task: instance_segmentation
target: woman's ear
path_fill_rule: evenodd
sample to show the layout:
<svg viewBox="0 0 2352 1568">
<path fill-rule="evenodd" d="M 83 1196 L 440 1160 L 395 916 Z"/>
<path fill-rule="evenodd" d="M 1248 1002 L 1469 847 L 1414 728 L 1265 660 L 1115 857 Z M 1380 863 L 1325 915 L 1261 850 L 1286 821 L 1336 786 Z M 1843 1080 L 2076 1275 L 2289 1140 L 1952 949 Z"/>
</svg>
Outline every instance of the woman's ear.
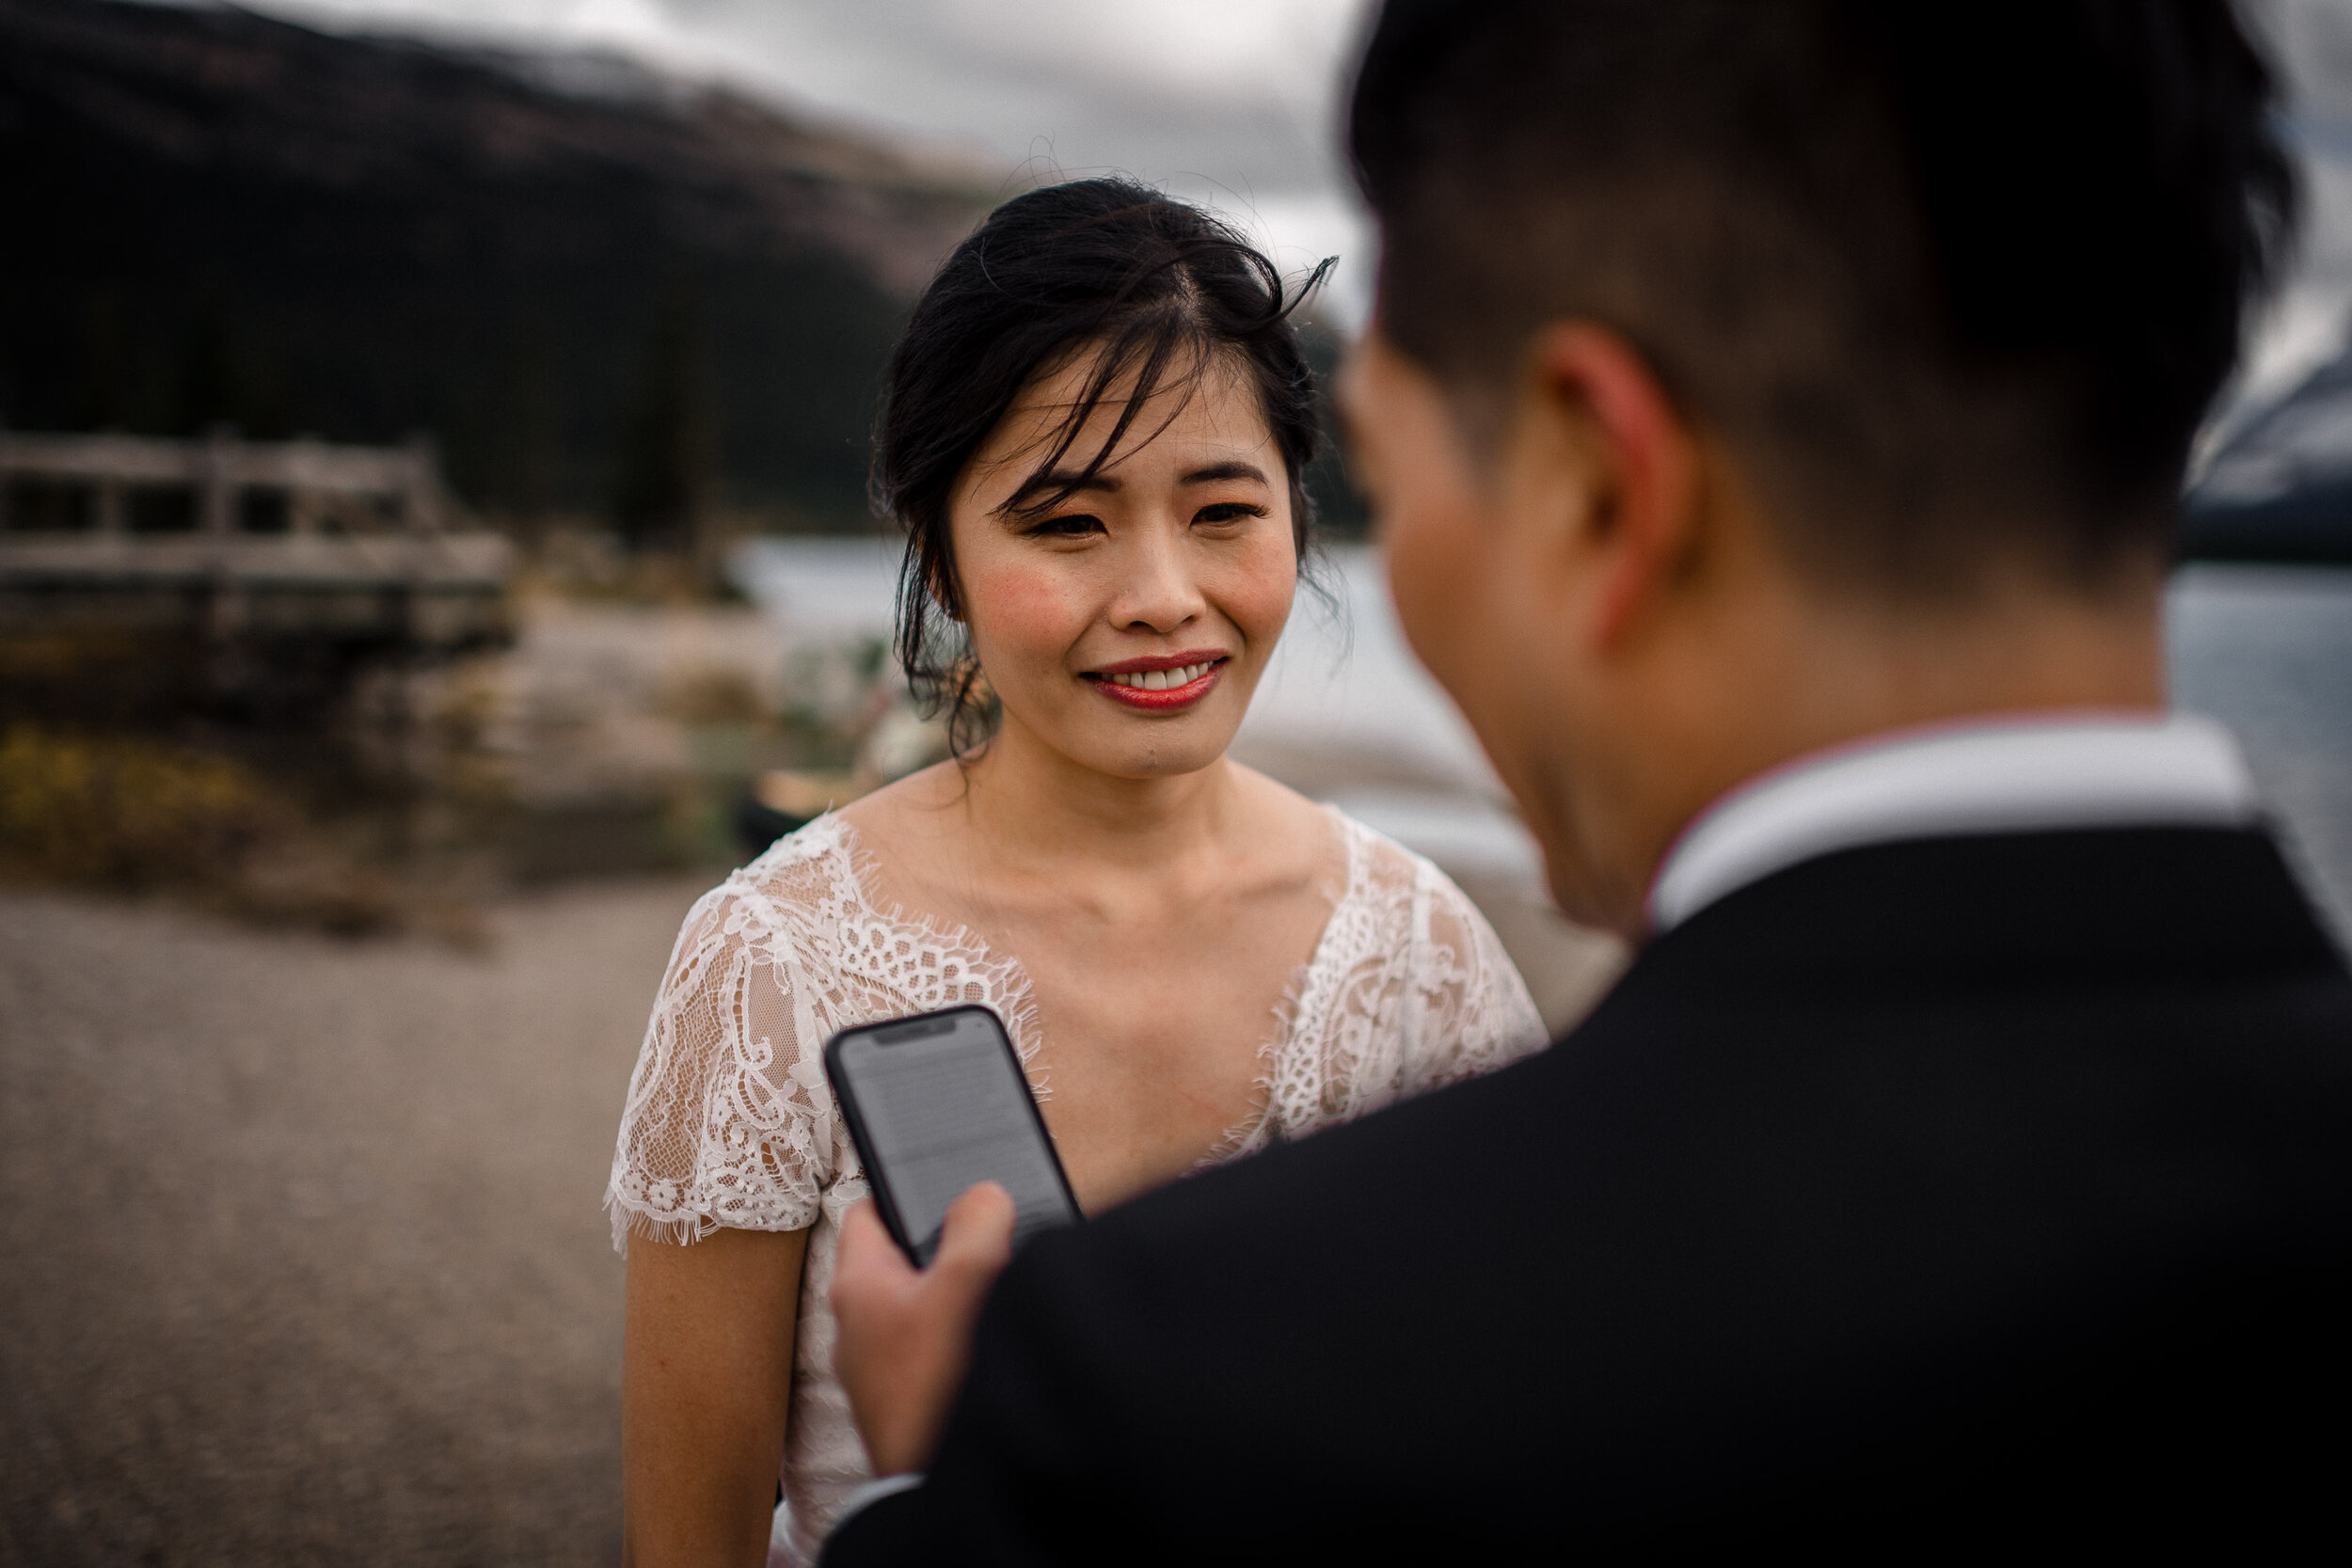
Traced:
<svg viewBox="0 0 2352 1568">
<path fill-rule="evenodd" d="M 1587 629 L 1597 650 L 1616 645 L 1653 610 L 1696 538 L 1702 485 L 1698 443 L 1645 358 L 1613 330 L 1590 323 L 1566 322 L 1546 328 L 1534 339 L 1518 421 L 1523 437 L 1535 430 L 1549 433 L 1539 444 L 1581 489 L 1581 504 L 1557 509 L 1576 538 L 1559 541 L 1579 558 L 1580 574 L 1589 581 Z"/>
</svg>

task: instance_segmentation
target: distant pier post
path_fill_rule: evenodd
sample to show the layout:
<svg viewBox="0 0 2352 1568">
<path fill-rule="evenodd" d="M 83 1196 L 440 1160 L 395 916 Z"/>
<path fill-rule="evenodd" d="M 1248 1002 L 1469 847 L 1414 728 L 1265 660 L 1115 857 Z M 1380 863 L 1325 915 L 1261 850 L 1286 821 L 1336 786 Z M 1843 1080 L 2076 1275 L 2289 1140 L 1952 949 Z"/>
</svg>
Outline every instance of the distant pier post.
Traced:
<svg viewBox="0 0 2352 1568">
<path fill-rule="evenodd" d="M 207 629 L 213 638 L 221 641 L 234 637 L 246 621 L 245 596 L 236 579 L 231 549 L 237 531 L 238 492 L 231 462 L 237 433 L 226 425 L 215 425 L 207 433 L 198 457 L 197 475 L 199 531 L 211 546 Z"/>
<path fill-rule="evenodd" d="M 94 489 L 94 530 L 103 540 L 119 540 L 127 535 L 127 493 L 123 482 L 118 478 L 106 477 L 97 480 Z"/>
<path fill-rule="evenodd" d="M 199 459 L 198 481 L 200 508 L 200 530 L 207 538 L 220 541 L 235 534 L 237 524 L 237 483 L 231 459 L 236 443 L 236 431 L 228 425 L 215 425 L 207 432 Z"/>
<path fill-rule="evenodd" d="M 430 535 L 439 532 L 443 524 L 437 446 L 431 435 L 417 433 L 410 435 L 403 446 L 408 460 L 403 485 L 404 518 L 410 533 Z"/>
<path fill-rule="evenodd" d="M 315 436 L 304 435 L 289 445 L 285 464 L 288 490 L 288 532 L 295 538 L 310 538 L 319 533 L 323 497 L 317 478 L 327 463 L 326 447 Z"/>
</svg>

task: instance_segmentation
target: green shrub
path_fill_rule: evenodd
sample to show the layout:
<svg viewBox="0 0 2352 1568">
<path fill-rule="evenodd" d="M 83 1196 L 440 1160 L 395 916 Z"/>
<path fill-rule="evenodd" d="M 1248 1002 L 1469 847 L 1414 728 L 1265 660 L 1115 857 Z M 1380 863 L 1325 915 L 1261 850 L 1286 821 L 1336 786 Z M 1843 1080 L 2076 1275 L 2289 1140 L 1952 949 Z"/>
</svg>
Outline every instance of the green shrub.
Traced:
<svg viewBox="0 0 2352 1568">
<path fill-rule="evenodd" d="M 297 807 L 253 771 L 232 761 L 147 738 L 81 736 L 20 722 L 0 735 L 0 873 L 49 881 L 131 891 L 175 888 L 200 892 L 241 917 L 358 933 L 394 925 L 397 911 L 383 880 L 320 845 Z"/>
</svg>

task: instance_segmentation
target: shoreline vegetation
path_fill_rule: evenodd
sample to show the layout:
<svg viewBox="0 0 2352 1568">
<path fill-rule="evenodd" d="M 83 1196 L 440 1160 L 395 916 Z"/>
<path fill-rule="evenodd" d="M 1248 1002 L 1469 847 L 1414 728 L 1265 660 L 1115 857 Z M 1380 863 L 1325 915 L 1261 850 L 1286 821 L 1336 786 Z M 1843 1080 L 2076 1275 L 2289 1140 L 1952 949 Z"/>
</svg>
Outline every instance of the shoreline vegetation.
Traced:
<svg viewBox="0 0 2352 1568">
<path fill-rule="evenodd" d="M 883 730 L 908 763 L 930 761 L 929 731 L 879 698 L 879 659 L 849 672 L 818 670 L 817 706 L 772 626 L 748 607 L 683 593 L 566 592 L 539 583 L 516 595 L 519 633 L 513 647 L 435 660 L 383 657 L 330 685 L 322 699 L 273 712 L 245 712 L 182 676 L 206 651 L 134 634 L 0 636 L 0 881 L 169 897 L 255 925 L 293 925 L 354 938 L 417 930 L 463 942 L 477 940 L 475 907 L 519 888 L 614 876 L 717 873 L 749 856 L 739 832 L 742 804 L 761 795 L 807 817 L 806 785 L 837 779 L 843 802 L 880 779 L 859 773 L 861 745 Z"/>
<path fill-rule="evenodd" d="M 329 847 L 296 801 L 249 766 L 218 754 L 150 737 L 74 734 L 20 721 L 0 733 L 0 878 L 122 894 L 171 894 L 255 925 L 308 927 L 341 936 L 370 936 L 394 927 L 402 911 L 385 876 Z"/>
</svg>

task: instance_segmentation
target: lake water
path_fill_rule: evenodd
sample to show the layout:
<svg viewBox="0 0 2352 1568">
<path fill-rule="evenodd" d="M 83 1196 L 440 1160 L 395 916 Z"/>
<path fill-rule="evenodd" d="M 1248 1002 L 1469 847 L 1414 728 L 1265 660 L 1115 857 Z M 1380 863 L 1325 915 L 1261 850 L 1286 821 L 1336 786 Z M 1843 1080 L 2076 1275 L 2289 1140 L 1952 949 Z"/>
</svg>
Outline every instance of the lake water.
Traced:
<svg viewBox="0 0 2352 1568">
<path fill-rule="evenodd" d="M 2299 872 L 2333 918 L 2338 934 L 2352 938 L 2352 569 L 2203 565 L 2183 569 L 2167 594 L 2168 640 L 2173 697 L 2179 706 L 2215 717 L 2230 726 L 2241 742 Z"/>
<path fill-rule="evenodd" d="M 1392 616 L 1378 552 L 1367 546 L 1333 548 L 1324 578 L 1336 604 L 1327 608 L 1305 594 L 1236 743 L 1236 754 L 1352 813 L 1457 873 L 1538 880 L 1537 857 L 1459 713 L 1410 655 Z M 2352 934 L 2352 569 L 2190 566 L 2176 576 L 2166 603 L 2170 673 L 2176 703 L 2226 722 L 2238 735 L 2300 873 L 2343 933 Z M 899 551 L 884 540 L 756 540 L 738 554 L 734 575 L 792 638 L 829 640 L 888 634 Z"/>
</svg>

